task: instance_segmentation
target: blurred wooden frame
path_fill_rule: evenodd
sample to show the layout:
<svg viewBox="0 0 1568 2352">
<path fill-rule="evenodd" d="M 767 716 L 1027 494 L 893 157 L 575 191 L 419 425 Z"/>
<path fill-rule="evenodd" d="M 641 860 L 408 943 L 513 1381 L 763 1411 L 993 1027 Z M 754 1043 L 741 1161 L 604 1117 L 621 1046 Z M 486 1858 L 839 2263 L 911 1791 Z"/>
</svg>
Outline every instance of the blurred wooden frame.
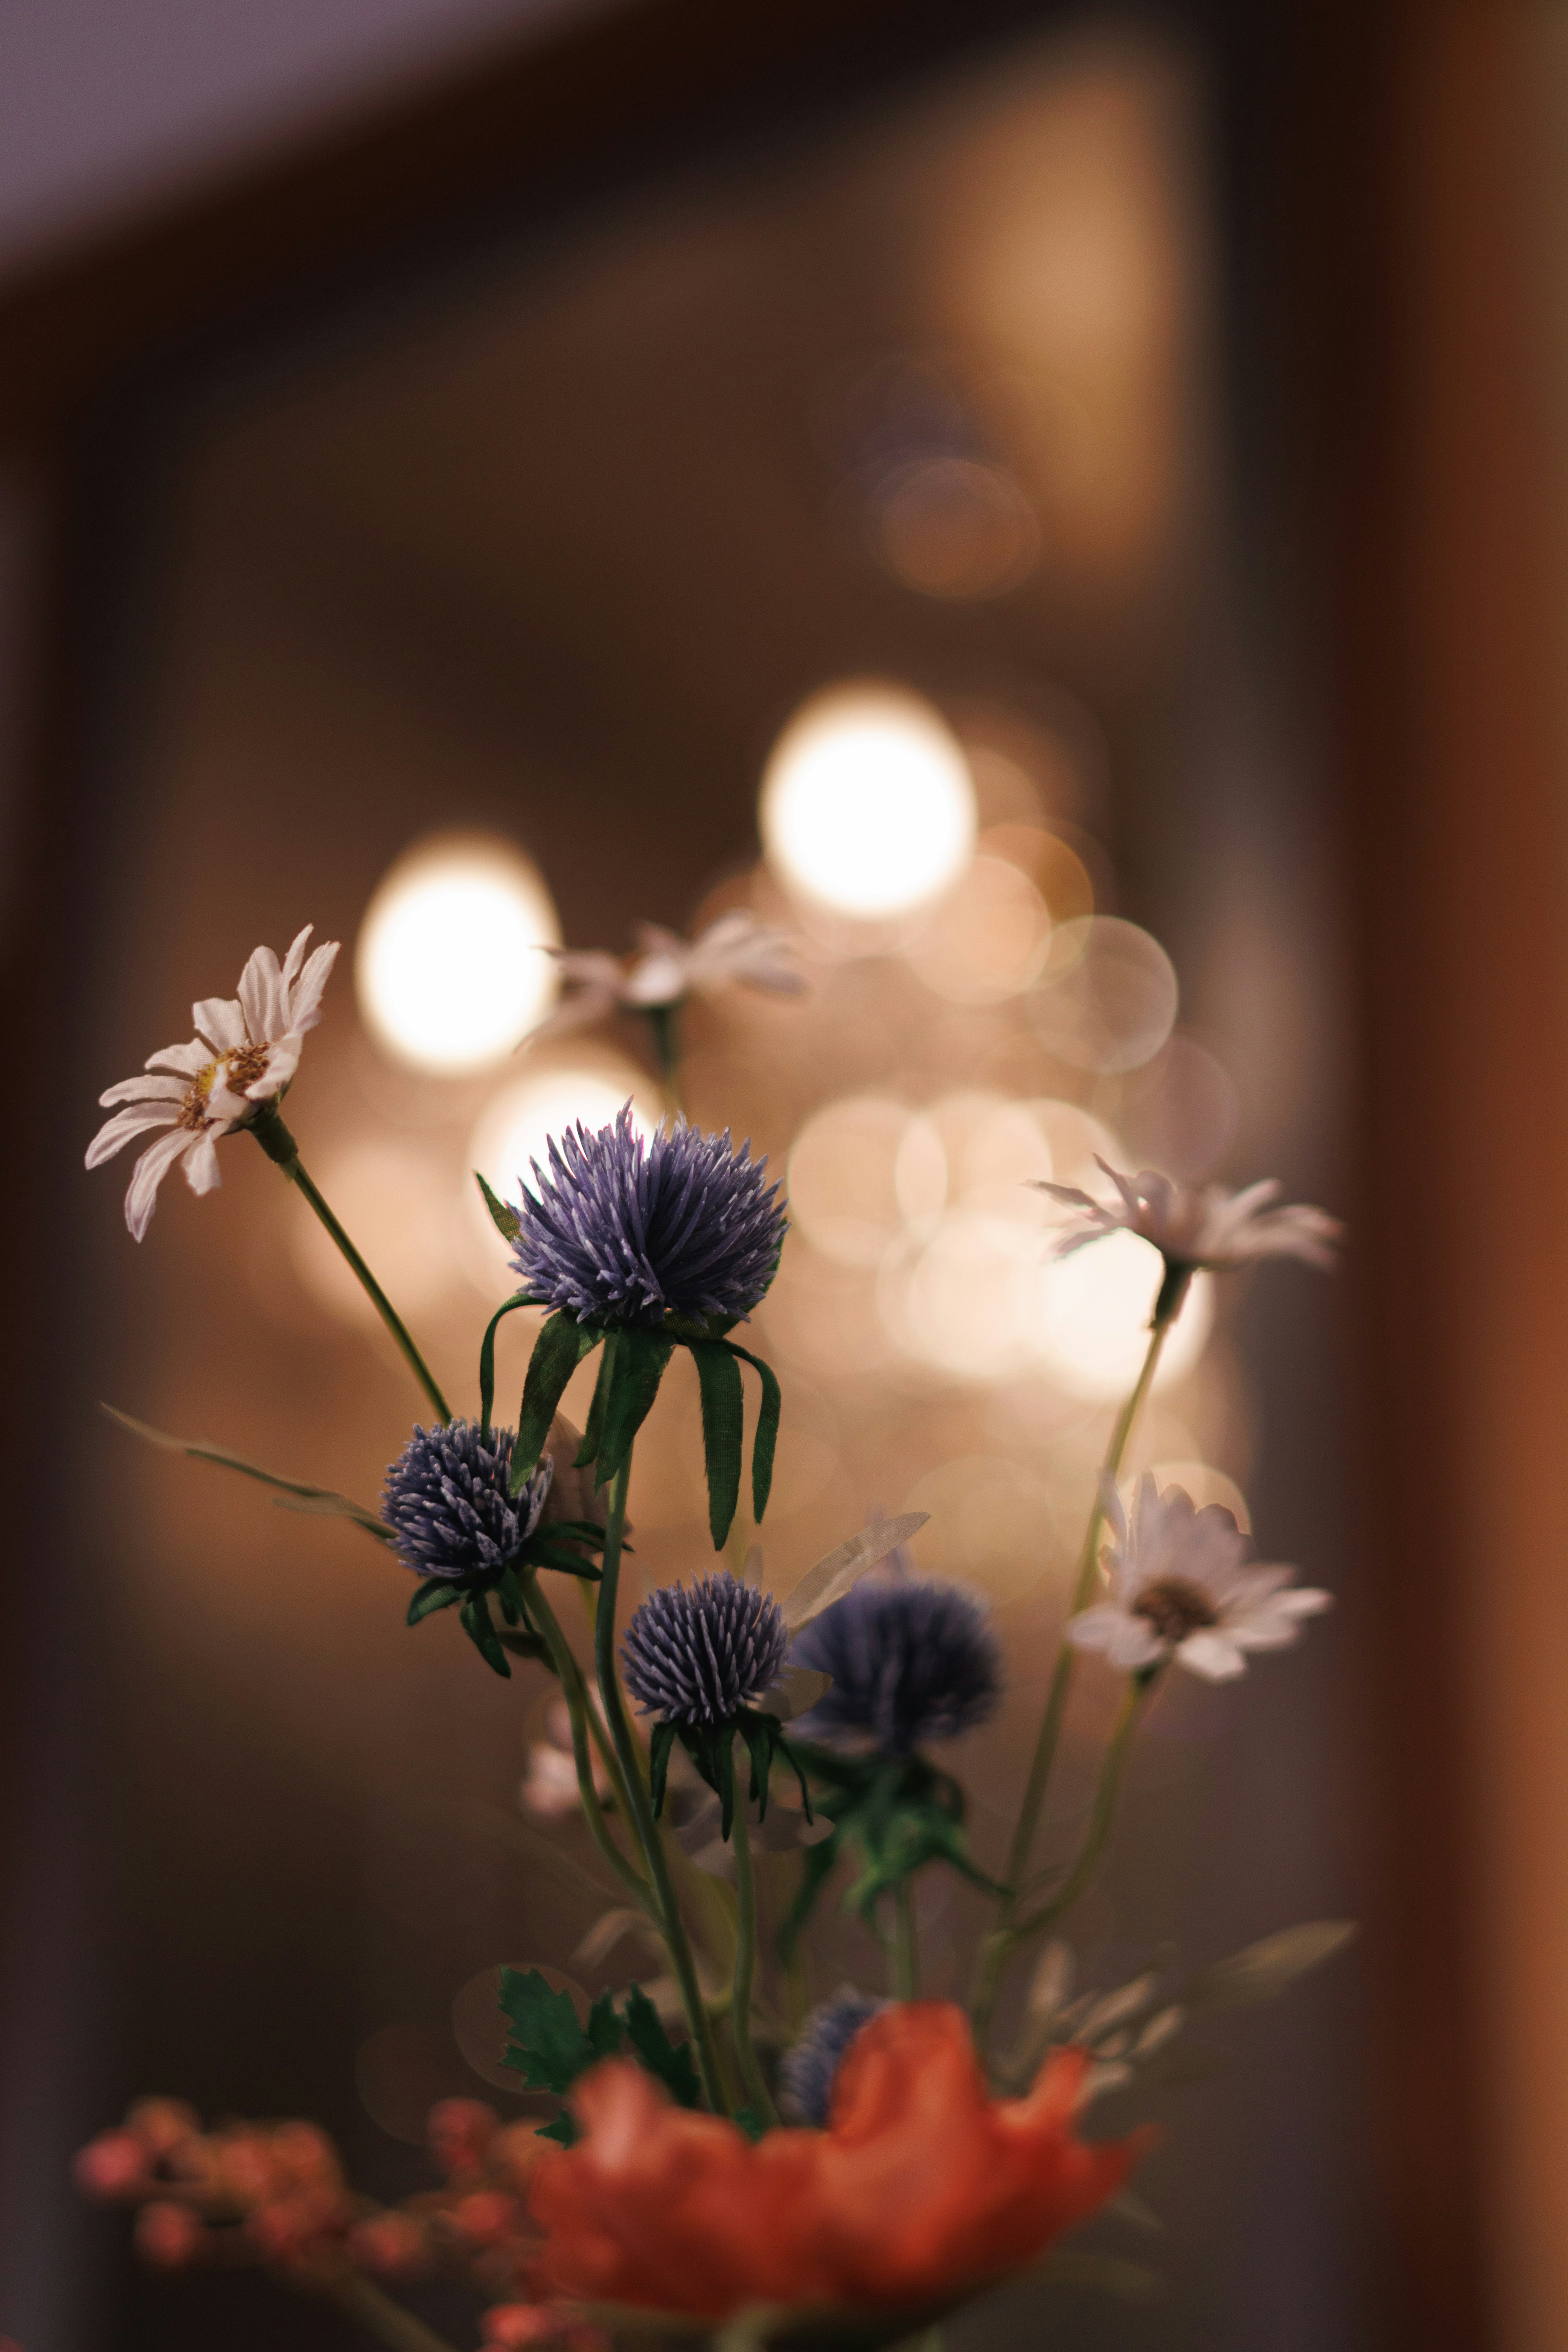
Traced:
<svg viewBox="0 0 1568 2352">
<path fill-rule="evenodd" d="M 1363 1657 L 1376 2244 L 1385 2271 L 1376 2340 L 1425 2352 L 1542 2351 L 1568 2340 L 1568 1454 L 1560 1395 L 1568 1291 L 1568 1034 L 1560 544 L 1545 488 L 1553 470 L 1548 312 L 1532 235 L 1531 60 L 1525 13 L 1468 0 L 1248 9 L 1216 4 L 1170 11 L 1215 48 L 1229 220 L 1250 255 L 1241 289 L 1265 477 L 1306 487 L 1279 509 L 1272 553 L 1300 589 L 1295 639 L 1325 654 L 1304 700 L 1325 713 L 1342 825 L 1362 1089 L 1355 1137 L 1366 1542 L 1355 1605 Z M 66 1129 L 50 1078 L 66 1059 L 85 811 L 72 796 L 92 703 L 94 551 L 117 527 L 116 405 L 197 366 L 226 341 L 288 332 L 368 278 L 428 265 L 545 210 L 615 198 L 660 161 L 822 110 L 1058 12 L 1016 0 L 647 1 L 580 11 L 462 71 L 103 236 L 0 289 L 0 466 L 34 491 L 38 520 L 37 694 L 15 835 L 19 872 L 0 944 L 12 1013 L 12 1130 L 30 1139 L 4 1161 L 12 1355 L 36 1367 L 5 1416 L 23 1468 L 46 1459 L 57 1269 L 69 1257 L 48 1177 Z M 0 1720 L 14 1748 L 33 1620 L 24 1582 L 0 1591 Z M 7 1483 L 12 1561 L 47 1559 L 47 1500 L 28 1526 L 26 1475 Z"/>
</svg>

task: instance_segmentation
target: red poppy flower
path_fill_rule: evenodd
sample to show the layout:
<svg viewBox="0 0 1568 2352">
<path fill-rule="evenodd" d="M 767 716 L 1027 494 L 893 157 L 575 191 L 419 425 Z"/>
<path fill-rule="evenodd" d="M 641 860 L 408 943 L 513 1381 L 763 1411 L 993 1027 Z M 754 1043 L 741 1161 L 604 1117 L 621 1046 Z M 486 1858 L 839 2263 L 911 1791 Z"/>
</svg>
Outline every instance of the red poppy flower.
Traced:
<svg viewBox="0 0 1568 2352">
<path fill-rule="evenodd" d="M 827 2131 L 776 2130 L 753 2146 L 732 2123 L 674 2108 L 648 2075 L 628 2061 L 607 2060 L 581 2082 L 574 2103 L 585 2135 L 574 2147 L 542 2160 L 531 2181 L 531 2210 L 546 2233 L 540 2284 L 556 2296 L 720 2319 L 751 2305 L 925 2307 L 1024 2267 L 1117 2190 L 1142 2148 L 1142 2139 L 1096 2146 L 1077 2139 L 1073 2127 L 1089 2060 L 1081 2051 L 1054 2053 L 1024 2099 L 990 2098 L 963 2011 L 948 2003 L 891 2005 L 861 2029 L 839 2070 Z"/>
</svg>

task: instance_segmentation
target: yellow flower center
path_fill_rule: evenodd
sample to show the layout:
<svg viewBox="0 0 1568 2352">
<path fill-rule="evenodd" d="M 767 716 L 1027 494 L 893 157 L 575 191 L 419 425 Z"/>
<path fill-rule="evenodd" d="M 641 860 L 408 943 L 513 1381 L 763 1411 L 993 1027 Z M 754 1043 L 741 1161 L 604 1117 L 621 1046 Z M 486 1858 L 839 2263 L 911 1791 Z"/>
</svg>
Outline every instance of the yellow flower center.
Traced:
<svg viewBox="0 0 1568 2352">
<path fill-rule="evenodd" d="M 182 1100 L 176 1124 L 198 1132 L 209 1123 L 208 1101 L 221 1073 L 223 1085 L 240 1095 L 265 1072 L 270 1049 L 266 1044 L 248 1044 L 209 1063 L 196 1076 Z"/>
</svg>

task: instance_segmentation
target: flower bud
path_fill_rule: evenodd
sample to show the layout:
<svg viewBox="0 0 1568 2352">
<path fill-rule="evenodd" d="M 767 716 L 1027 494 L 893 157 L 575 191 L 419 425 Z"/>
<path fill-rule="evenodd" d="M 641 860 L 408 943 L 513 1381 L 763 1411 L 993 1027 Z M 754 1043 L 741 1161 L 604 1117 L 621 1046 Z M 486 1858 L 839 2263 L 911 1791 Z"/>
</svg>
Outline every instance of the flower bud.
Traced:
<svg viewBox="0 0 1568 2352">
<path fill-rule="evenodd" d="M 563 2314 L 548 2305 L 514 2303 L 492 2306 L 481 2315 L 485 2352 L 524 2352 L 524 2348 L 558 2343 L 563 2331 Z"/>
<path fill-rule="evenodd" d="M 345 2250 L 354 2266 L 374 2276 L 396 2279 L 416 2275 L 428 2265 L 430 2255 L 428 2232 L 416 2216 L 395 2210 L 378 2213 L 358 2221 L 349 2234 Z"/>
<path fill-rule="evenodd" d="M 553 2144 L 542 2138 L 537 2125 L 516 2122 L 500 2127 L 490 2142 L 487 2153 L 488 2167 L 492 2176 L 521 2191 L 543 2153 Z"/>
<path fill-rule="evenodd" d="M 499 2121 L 495 2111 L 486 2103 L 472 2099 L 450 2098 L 438 2102 L 429 2112 L 426 2127 L 430 2147 L 438 2165 L 450 2178 L 479 2171 Z"/>
<path fill-rule="evenodd" d="M 167 2158 L 182 2141 L 200 2134 L 200 2120 L 195 2110 L 184 2102 L 157 2096 L 137 2102 L 129 2112 L 125 2127 L 140 2140 L 154 2161 Z"/>
<path fill-rule="evenodd" d="M 102 2133 L 80 2150 L 73 2160 L 72 2176 L 78 2189 L 88 2196 L 106 2200 L 134 2198 L 148 2181 L 148 2153 L 142 2141 L 127 2129 Z"/>
<path fill-rule="evenodd" d="M 187 2266 L 195 2256 L 205 2234 L 200 2219 L 186 2206 L 161 2201 L 146 2204 L 137 2215 L 133 2232 L 136 2248 L 145 2261 L 161 2269 L 174 2270 Z"/>
<path fill-rule="evenodd" d="M 473 2247 L 495 2246 L 516 2231 L 520 2212 L 515 2200 L 500 2191 L 484 2190 L 461 2198 L 450 2210 L 450 2221 L 457 2232 Z"/>
<path fill-rule="evenodd" d="M 273 2160 L 290 2179 L 303 2187 L 337 2187 L 342 2176 L 336 2149 L 324 2132 L 308 2122 L 296 2121 L 280 2124 L 270 2135 L 269 2147 Z"/>
</svg>

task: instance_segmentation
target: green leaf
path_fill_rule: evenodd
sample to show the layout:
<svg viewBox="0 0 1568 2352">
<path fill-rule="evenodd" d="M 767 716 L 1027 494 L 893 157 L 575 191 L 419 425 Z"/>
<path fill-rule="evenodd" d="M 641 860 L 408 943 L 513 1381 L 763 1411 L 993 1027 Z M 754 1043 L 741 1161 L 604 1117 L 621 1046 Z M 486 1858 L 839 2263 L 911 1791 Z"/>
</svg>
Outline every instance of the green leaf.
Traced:
<svg viewBox="0 0 1568 2352">
<path fill-rule="evenodd" d="M 732 2120 L 752 2142 L 755 2143 L 761 2140 L 768 2129 L 767 2122 L 754 2107 L 743 2106 L 734 2113 Z"/>
<path fill-rule="evenodd" d="M 701 2105 L 700 2087 L 688 2042 L 672 2044 L 653 2003 L 639 1985 L 632 1984 L 625 1998 L 626 2035 L 643 2067 L 663 2084 L 679 2106 L 694 2110 Z"/>
<path fill-rule="evenodd" d="M 501 2063 L 522 2075 L 526 2087 L 563 2095 L 596 2056 L 594 2044 L 579 2021 L 571 1997 L 565 1990 L 552 1990 L 538 1969 L 522 1972 L 503 1966 L 500 1975 L 499 2003 L 512 2029 Z"/>
<path fill-rule="evenodd" d="M 561 1398 L 576 1367 L 604 1336 L 598 1329 L 581 1324 L 563 1309 L 549 1317 L 536 1340 L 527 1372 L 509 1483 L 511 1494 L 520 1493 L 536 1469 Z"/>
<path fill-rule="evenodd" d="M 497 1639 L 505 1651 L 522 1658 L 551 1664 L 548 1645 L 542 1636 L 530 1632 L 501 1630 L 497 1633 Z"/>
<path fill-rule="evenodd" d="M 461 1609 L 460 1621 L 465 1631 L 487 1664 L 501 1677 L 510 1677 L 510 1669 L 504 1648 L 490 1616 L 487 1595 L 480 1593 L 470 1598 Z"/>
<path fill-rule="evenodd" d="M 416 1625 L 436 1612 L 461 1601 L 465 1597 L 463 1589 L 456 1583 L 430 1578 L 422 1581 L 410 1601 L 405 1622 L 410 1626 Z"/>
<path fill-rule="evenodd" d="M 676 1725 L 661 1717 L 653 1729 L 649 1746 L 650 1792 L 655 1818 L 661 1816 L 666 1793 L 669 1760 L 677 1735 Z"/>
<path fill-rule="evenodd" d="M 500 1322 L 510 1313 L 529 1304 L 527 1294 L 519 1292 L 504 1301 L 489 1320 L 482 1340 L 479 1358 L 480 1418 L 482 1432 L 488 1434 L 490 1426 L 494 1399 L 496 1336 Z"/>
<path fill-rule="evenodd" d="M 762 1392 L 758 1423 L 752 1444 L 752 1508 L 754 1520 L 761 1524 L 770 1494 L 782 1409 L 782 1393 L 778 1379 L 769 1365 L 731 1340 L 721 1343 L 736 1357 L 751 1365 L 759 1376 Z"/>
<path fill-rule="evenodd" d="M 607 1341 L 602 1354 L 583 1438 L 574 1462 L 574 1468 L 585 1468 L 593 1464 L 598 1452 L 603 1427 L 605 1408 L 613 1376 L 616 1352 L 614 1345 Z"/>
<path fill-rule="evenodd" d="M 622 1327 L 614 1336 L 615 1366 L 604 1409 L 603 1425 L 596 1459 L 596 1482 L 601 1487 L 618 1473 L 630 1452 L 637 1434 L 652 1406 L 676 1342 L 661 1331 L 633 1326 Z"/>
<path fill-rule="evenodd" d="M 1276 1998 L 1299 1976 L 1325 1961 L 1352 1940 L 1357 1932 L 1353 1922 L 1320 1921 L 1304 1923 L 1263 1938 L 1226 1959 L 1197 1972 L 1176 1996 L 1183 2006 L 1192 2010 L 1247 2007 Z"/>
<path fill-rule="evenodd" d="M 272 1473 L 227 1450 L 204 1441 L 185 1441 L 144 1423 L 106 1402 L 100 1410 L 122 1427 L 152 1444 L 228 1469 L 274 1489 L 290 1500 L 284 1507 L 348 1517 L 384 1544 L 390 1545 L 394 1539 L 391 1531 L 373 1510 L 331 1490 Z"/>
<path fill-rule="evenodd" d="M 483 1175 L 476 1171 L 475 1179 L 492 1223 L 504 1240 L 515 1242 L 521 1231 L 521 1217 L 496 1194 Z"/>
<path fill-rule="evenodd" d="M 601 1568 L 567 1544 L 552 1542 L 547 1537 L 537 1536 L 529 1541 L 523 1556 L 527 1566 L 546 1569 L 595 1581 L 601 1578 Z"/>
<path fill-rule="evenodd" d="M 618 2054 L 622 2047 L 623 2032 L 622 2022 L 616 2011 L 614 1991 L 606 1990 L 598 1995 L 591 2007 L 586 2030 L 586 2041 L 594 2061 Z"/>
<path fill-rule="evenodd" d="M 710 1534 L 715 1550 L 723 1549 L 738 1504 L 743 1447 L 743 1400 L 740 1370 L 733 1352 L 721 1342 L 695 1340 L 687 1343 L 699 1374 Z"/>
<path fill-rule="evenodd" d="M 574 2147 L 579 2137 L 579 2128 L 570 2110 L 564 2107 L 550 2124 L 538 2128 L 536 2137 L 552 2140 L 565 2147 Z"/>
</svg>

